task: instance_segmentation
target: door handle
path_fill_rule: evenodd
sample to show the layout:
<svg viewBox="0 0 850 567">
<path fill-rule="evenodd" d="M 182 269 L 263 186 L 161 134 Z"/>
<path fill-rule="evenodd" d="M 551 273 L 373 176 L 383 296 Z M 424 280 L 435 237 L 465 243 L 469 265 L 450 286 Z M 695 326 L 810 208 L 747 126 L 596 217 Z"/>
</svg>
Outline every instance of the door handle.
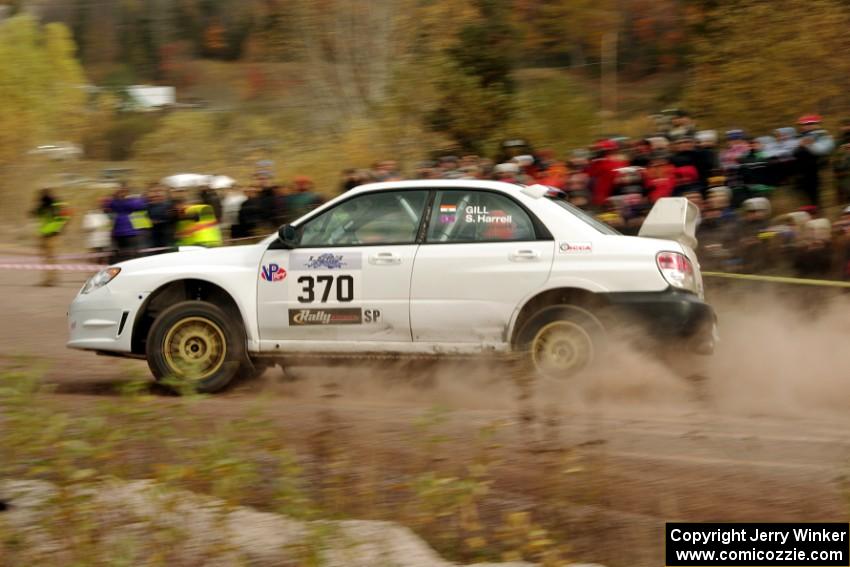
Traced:
<svg viewBox="0 0 850 567">
<path fill-rule="evenodd" d="M 517 250 L 510 254 L 509 258 L 513 261 L 531 261 L 536 260 L 540 258 L 540 252 L 535 250 L 524 249 L 522 250 Z"/>
<path fill-rule="evenodd" d="M 369 257 L 369 263 L 375 265 L 396 265 L 401 264 L 402 260 L 400 256 L 392 252 L 379 252 Z"/>
</svg>

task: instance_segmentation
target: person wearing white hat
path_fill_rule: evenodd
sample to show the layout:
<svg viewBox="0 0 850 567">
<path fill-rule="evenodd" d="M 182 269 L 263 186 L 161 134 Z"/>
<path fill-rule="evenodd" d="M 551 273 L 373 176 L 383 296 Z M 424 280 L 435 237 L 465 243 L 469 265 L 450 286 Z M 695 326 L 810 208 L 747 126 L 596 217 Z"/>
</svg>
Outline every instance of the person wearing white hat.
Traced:
<svg viewBox="0 0 850 567">
<path fill-rule="evenodd" d="M 766 197 L 752 197 L 742 202 L 743 218 L 740 224 L 739 243 L 739 250 L 738 254 L 741 260 L 741 268 L 746 273 L 753 273 L 761 271 L 765 267 L 765 261 L 767 254 L 767 244 L 764 235 L 767 228 L 771 212 L 771 203 Z"/>
<path fill-rule="evenodd" d="M 716 144 L 718 139 L 717 132 L 714 130 L 702 130 L 696 133 L 696 138 L 698 142 L 701 147 L 712 147 Z"/>
<path fill-rule="evenodd" d="M 739 222 L 736 214 L 730 207 L 732 191 L 727 187 L 721 185 L 708 189 L 707 197 L 702 212 L 702 219 L 697 229 L 698 255 L 702 269 L 727 271 L 735 269 L 736 256 L 735 252 L 738 244 L 739 232 Z"/>
<path fill-rule="evenodd" d="M 833 257 L 832 236 L 832 228 L 831 223 L 827 218 L 819 217 L 806 221 L 803 226 L 802 233 L 795 244 L 794 265 L 798 276 L 809 278 L 825 278 L 830 277 Z"/>
<path fill-rule="evenodd" d="M 239 212 L 243 203 L 248 199 L 245 194 L 235 183 L 225 190 L 225 196 L 221 201 L 222 211 L 221 228 L 229 237 L 233 238 L 232 229 L 238 222 Z"/>
<path fill-rule="evenodd" d="M 535 166 L 535 158 L 531 155 L 525 154 L 516 156 L 510 160 L 518 166 L 519 170 L 516 177 L 517 182 L 524 185 L 533 183 L 535 174 L 537 170 Z"/>
<path fill-rule="evenodd" d="M 517 183 L 517 180 L 520 170 L 519 164 L 512 162 L 504 162 L 497 164 L 494 168 L 494 172 L 496 180 L 509 183 Z"/>
<path fill-rule="evenodd" d="M 694 151 L 694 155 L 695 165 L 700 176 L 700 179 L 704 186 L 709 186 L 709 180 L 716 170 L 720 170 L 720 162 L 717 147 L 718 135 L 715 130 L 703 130 L 696 133 L 697 146 Z"/>
</svg>

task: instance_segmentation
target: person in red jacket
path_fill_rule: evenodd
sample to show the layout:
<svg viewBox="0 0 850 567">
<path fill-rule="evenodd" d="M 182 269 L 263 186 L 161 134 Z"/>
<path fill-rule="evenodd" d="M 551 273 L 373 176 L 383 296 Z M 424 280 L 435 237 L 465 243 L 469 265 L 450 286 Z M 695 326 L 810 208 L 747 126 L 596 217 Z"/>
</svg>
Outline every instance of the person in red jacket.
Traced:
<svg viewBox="0 0 850 567">
<path fill-rule="evenodd" d="M 588 168 L 588 173 L 592 181 L 592 204 L 600 208 L 611 195 L 618 168 L 627 166 L 628 162 L 617 154 L 618 148 L 616 142 L 609 140 L 601 140 L 594 145 L 597 157 L 592 160 Z"/>
<path fill-rule="evenodd" d="M 661 156 L 654 156 L 651 160 L 649 166 L 645 172 L 645 185 L 647 189 L 647 196 L 650 202 L 654 204 L 659 199 L 663 197 L 668 197 L 672 195 L 676 185 L 675 168 L 671 165 L 667 159 Z"/>
<path fill-rule="evenodd" d="M 675 167 L 674 175 L 675 181 L 674 196 L 682 196 L 694 192 L 701 193 L 701 187 L 699 183 L 699 173 L 695 166 L 691 165 L 681 165 Z"/>
</svg>

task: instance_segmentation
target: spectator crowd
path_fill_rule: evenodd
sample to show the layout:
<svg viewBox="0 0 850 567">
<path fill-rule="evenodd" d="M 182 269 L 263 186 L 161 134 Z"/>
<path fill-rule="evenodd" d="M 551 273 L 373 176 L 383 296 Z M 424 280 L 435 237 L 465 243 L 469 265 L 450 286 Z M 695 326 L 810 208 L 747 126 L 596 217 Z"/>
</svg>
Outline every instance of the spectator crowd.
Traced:
<svg viewBox="0 0 850 567">
<path fill-rule="evenodd" d="M 729 272 L 794 274 L 806 277 L 850 277 L 850 120 L 843 121 L 836 137 L 822 127 L 820 115 L 802 115 L 795 126 L 778 127 L 771 135 L 753 136 L 738 128 L 720 134 L 714 130 L 698 130 L 687 111 L 673 110 L 653 134 L 637 140 L 614 136 L 599 139 L 591 147 L 578 149 L 562 158 L 549 149 L 533 149 L 525 139 L 504 140 L 496 160 L 474 155 L 444 155 L 418 164 L 413 177 L 421 179 L 490 179 L 525 185 L 537 183 L 551 187 L 550 197 L 567 201 L 626 234 L 637 234 L 649 210 L 658 199 L 671 196 L 685 196 L 699 207 L 702 216 L 697 233 L 702 269 Z M 402 179 L 395 161 L 387 160 L 363 170 L 346 169 L 342 173 L 341 192 L 366 182 Z M 776 194 L 779 187 L 789 187 L 799 207 L 776 215 Z M 841 211 L 831 219 L 823 204 L 827 178 L 835 182 L 834 192 Z"/>
<path fill-rule="evenodd" d="M 560 157 L 548 149 L 536 149 L 523 139 L 504 140 L 495 159 L 474 155 L 440 155 L 417 164 L 411 176 L 418 179 L 490 179 L 519 184 L 542 184 L 550 187 L 549 197 L 566 201 L 595 215 L 599 219 L 626 234 L 636 234 L 652 205 L 661 197 L 685 196 L 700 208 L 701 218 L 697 233 L 702 269 L 750 273 L 793 273 L 808 277 L 850 277 L 850 120 L 844 122 L 835 138 L 821 126 L 820 115 L 801 116 L 796 127 L 778 127 L 771 135 L 753 136 L 737 128 L 721 134 L 713 130 L 698 130 L 687 111 L 672 111 L 653 134 L 639 140 L 613 136 L 597 140 L 593 145 Z M 277 183 L 267 163 L 261 161 L 249 184 L 216 189 L 202 185 L 190 188 L 151 183 L 142 194 L 134 196 L 126 183 L 82 218 L 89 249 L 122 260 L 143 252 L 163 250 L 178 245 L 218 245 L 226 240 L 264 236 L 323 202 L 310 177 L 297 176 L 288 183 Z M 367 169 L 344 169 L 339 189 L 340 193 L 364 183 L 405 179 L 396 161 L 384 160 Z M 34 212 L 39 218 L 45 243 L 61 230 L 61 205 L 45 189 Z M 797 194 L 798 209 L 774 215 L 776 188 L 787 187 Z M 834 194 L 842 207 L 832 220 L 823 207 L 826 179 L 834 180 Z M 45 254 L 52 254 L 52 245 L 44 244 Z"/>
<path fill-rule="evenodd" d="M 237 240 L 265 236 L 284 224 L 302 215 L 324 201 L 314 190 L 313 182 L 305 176 L 296 177 L 291 185 L 286 186 L 274 183 L 269 172 L 261 171 L 254 175 L 253 182 L 242 189 L 234 184 L 223 189 L 214 189 L 205 185 L 173 188 L 162 182 L 150 184 L 144 192 L 134 195 L 126 182 L 110 196 L 103 199 L 83 216 L 82 227 L 86 234 L 87 247 L 92 253 L 113 254 L 113 260 L 118 261 L 144 253 L 168 250 L 178 245 L 218 246 L 227 240 Z"/>
</svg>

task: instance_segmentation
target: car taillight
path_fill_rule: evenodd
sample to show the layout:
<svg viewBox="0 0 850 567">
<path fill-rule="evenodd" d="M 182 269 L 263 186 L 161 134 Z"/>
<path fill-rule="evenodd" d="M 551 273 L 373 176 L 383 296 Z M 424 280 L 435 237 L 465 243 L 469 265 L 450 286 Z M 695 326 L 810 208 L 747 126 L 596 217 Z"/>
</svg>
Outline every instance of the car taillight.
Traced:
<svg viewBox="0 0 850 567">
<path fill-rule="evenodd" d="M 696 280 L 693 267 L 690 261 L 684 254 L 664 251 L 657 254 L 656 261 L 658 267 L 663 277 L 671 286 L 696 293 L 697 289 Z"/>
</svg>

